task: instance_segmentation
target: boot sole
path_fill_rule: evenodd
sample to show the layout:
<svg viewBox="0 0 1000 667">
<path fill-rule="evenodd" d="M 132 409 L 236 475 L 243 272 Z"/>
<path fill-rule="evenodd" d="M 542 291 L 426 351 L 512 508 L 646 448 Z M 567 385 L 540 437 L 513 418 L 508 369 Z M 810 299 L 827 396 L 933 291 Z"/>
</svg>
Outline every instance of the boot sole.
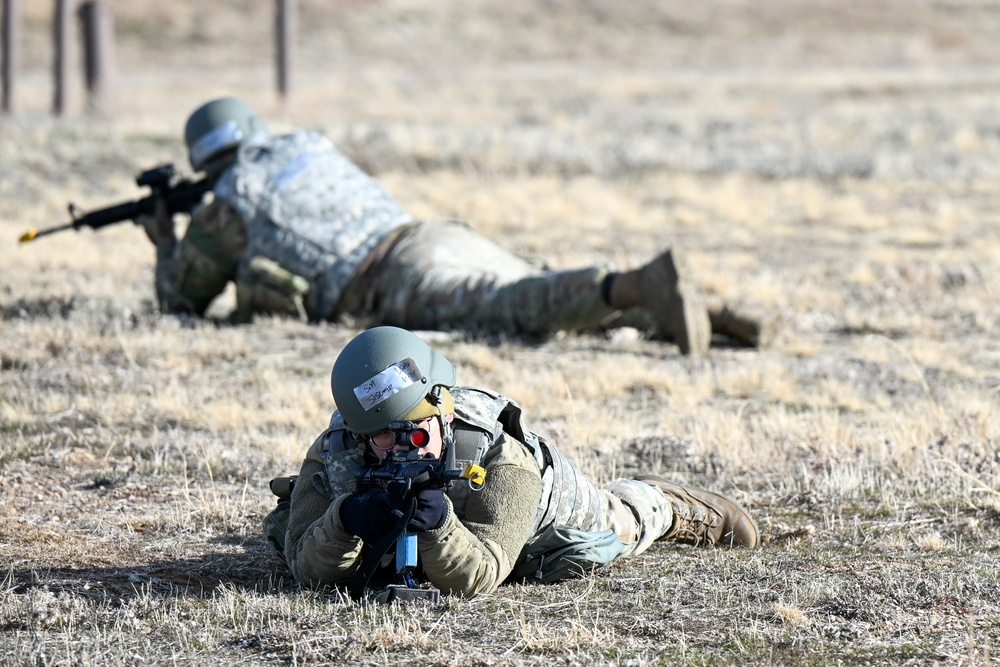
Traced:
<svg viewBox="0 0 1000 667">
<path fill-rule="evenodd" d="M 662 261 L 670 263 L 659 266 L 644 281 L 643 290 L 646 294 L 647 308 L 660 330 L 674 340 L 684 355 L 703 356 L 708 353 L 711 340 L 711 325 L 707 309 L 690 279 L 690 271 L 682 257 L 674 250 L 669 250 Z M 658 298 L 665 299 L 665 309 L 650 307 L 650 303 L 655 302 Z M 661 291 L 666 285 L 672 285 L 664 296 Z"/>
</svg>

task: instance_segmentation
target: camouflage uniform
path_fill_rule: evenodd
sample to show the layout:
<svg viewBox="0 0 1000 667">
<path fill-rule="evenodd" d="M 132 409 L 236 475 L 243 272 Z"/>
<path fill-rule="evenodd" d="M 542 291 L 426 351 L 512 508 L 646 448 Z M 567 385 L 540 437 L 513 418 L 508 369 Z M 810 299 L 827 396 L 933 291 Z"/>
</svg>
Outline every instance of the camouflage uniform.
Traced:
<svg viewBox="0 0 1000 667">
<path fill-rule="evenodd" d="M 523 426 L 520 408 L 510 399 L 481 388 L 458 387 L 451 389 L 455 404 L 454 431 L 458 465 L 477 460 L 488 471 L 483 489 L 474 493 L 466 484 L 455 484 L 447 494 L 449 509 L 442 527 L 418 535 L 418 549 L 423 575 L 443 592 L 469 596 L 493 590 L 505 581 L 530 580 L 546 569 L 545 557 L 568 549 L 578 553 L 577 574 L 627 555 L 640 553 L 669 532 L 674 514 L 667 497 L 655 486 L 635 480 L 618 479 L 603 490 L 592 483 L 549 443 Z M 360 539 L 346 531 L 340 519 L 340 506 L 356 488 L 355 473 L 370 455 L 347 431 L 338 411 L 334 413 L 329 428 L 314 442 L 307 455 L 292 494 L 290 519 L 285 550 L 291 570 L 298 581 L 314 585 L 348 583 L 356 572 L 365 548 Z M 555 571 L 540 578 L 547 581 L 569 576 L 573 571 Z"/>
<path fill-rule="evenodd" d="M 348 291 L 339 309 L 344 314 L 371 316 L 375 322 L 411 329 L 465 329 L 498 333 L 544 335 L 563 330 L 577 330 L 598 326 L 616 313 L 601 296 L 601 287 L 611 267 L 597 267 L 557 272 L 543 270 L 501 248 L 460 221 L 425 221 L 401 230 L 379 248 Z"/>
<path fill-rule="evenodd" d="M 255 312 L 306 312 L 313 320 L 333 311 L 348 283 L 377 245 L 392 232 L 412 220 L 381 186 L 337 151 L 326 138 L 308 130 L 241 147 L 237 162 L 214 183 L 214 201 L 193 211 L 191 222 L 181 243 L 158 245 L 157 292 L 164 309 L 202 313 L 230 280 L 237 283 L 238 315 L 244 318 Z"/>
<path fill-rule="evenodd" d="M 237 284 L 237 320 L 248 320 L 253 313 L 306 314 L 313 322 L 351 315 L 412 329 L 472 329 L 519 334 L 544 334 L 560 330 L 596 326 L 614 314 L 600 294 L 608 268 L 590 268 L 577 271 L 547 272 L 513 255 L 456 221 L 415 222 L 383 188 L 335 149 L 327 139 L 308 130 L 241 147 L 237 162 L 223 173 L 214 187 L 214 200 L 194 210 L 185 236 L 178 243 L 171 239 L 158 243 L 156 291 L 163 310 L 202 313 L 232 280 Z"/>
</svg>

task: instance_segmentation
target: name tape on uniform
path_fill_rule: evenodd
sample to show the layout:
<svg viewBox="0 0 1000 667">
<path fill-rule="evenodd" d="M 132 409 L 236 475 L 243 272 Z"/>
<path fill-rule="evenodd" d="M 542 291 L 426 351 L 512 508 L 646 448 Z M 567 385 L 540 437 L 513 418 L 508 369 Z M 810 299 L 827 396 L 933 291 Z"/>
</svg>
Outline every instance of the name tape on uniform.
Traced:
<svg viewBox="0 0 1000 667">
<path fill-rule="evenodd" d="M 354 388 L 355 395 L 366 411 L 374 408 L 395 394 L 420 381 L 423 377 L 412 358 L 408 358 L 394 364 L 370 378 L 360 385 Z"/>
</svg>

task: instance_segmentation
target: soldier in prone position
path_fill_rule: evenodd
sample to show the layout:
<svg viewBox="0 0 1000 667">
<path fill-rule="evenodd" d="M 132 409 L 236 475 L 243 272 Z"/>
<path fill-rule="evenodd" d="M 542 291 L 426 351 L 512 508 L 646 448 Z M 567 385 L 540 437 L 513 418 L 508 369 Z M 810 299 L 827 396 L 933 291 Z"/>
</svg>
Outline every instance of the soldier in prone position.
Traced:
<svg viewBox="0 0 1000 667">
<path fill-rule="evenodd" d="M 419 453 L 438 458 L 443 449 L 452 448 L 458 466 L 475 463 L 485 468 L 485 481 L 477 491 L 468 485 L 413 490 L 405 499 L 413 508 L 405 530 L 417 534 L 418 577 L 443 593 L 469 596 L 492 591 L 505 581 L 552 581 L 587 573 L 620 557 L 641 553 L 659 539 L 699 545 L 757 547 L 759 530 L 744 508 L 721 494 L 679 486 L 652 474 L 615 481 L 603 489 L 588 480 L 553 445 L 526 427 L 518 404 L 488 389 L 457 386 L 455 367 L 410 331 L 384 326 L 362 332 L 345 347 L 333 366 L 331 385 L 337 408 L 328 427 L 310 447 L 293 488 L 283 556 L 296 580 L 313 586 L 352 584 L 368 554 L 402 518 L 397 510 L 403 503 L 392 492 L 358 488 L 358 471 L 400 448 L 390 427 L 394 422 L 418 423 L 431 437 Z M 370 582 L 391 580 L 392 563 L 382 562 Z"/>
<path fill-rule="evenodd" d="M 256 313 L 289 314 L 319 321 L 354 315 L 372 323 L 419 329 L 458 329 L 514 335 L 538 335 L 599 328 L 626 312 L 653 329 L 657 336 L 676 342 L 684 354 L 705 354 L 714 330 L 754 346 L 765 345 L 773 332 L 773 320 L 742 317 L 727 308 L 707 309 L 678 250 L 667 250 L 639 269 L 619 273 L 606 265 L 566 271 L 545 271 L 495 245 L 460 221 L 415 221 L 377 182 L 339 152 L 327 138 L 308 130 L 272 137 L 263 122 L 244 102 L 232 97 L 210 101 L 193 112 L 186 123 L 185 138 L 193 170 L 206 172 L 215 197 L 194 210 L 185 237 L 176 239 L 172 217 L 164 207 L 138 220 L 157 247 L 156 290 L 163 311 L 202 314 L 231 281 L 236 283 L 235 321 L 247 321 Z"/>
</svg>

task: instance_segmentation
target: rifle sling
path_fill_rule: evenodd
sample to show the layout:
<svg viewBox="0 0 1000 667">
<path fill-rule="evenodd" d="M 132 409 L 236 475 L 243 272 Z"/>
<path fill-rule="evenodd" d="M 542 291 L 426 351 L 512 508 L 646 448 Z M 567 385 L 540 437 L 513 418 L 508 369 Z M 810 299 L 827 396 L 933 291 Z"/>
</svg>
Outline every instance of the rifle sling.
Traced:
<svg viewBox="0 0 1000 667">
<path fill-rule="evenodd" d="M 413 516 L 416 508 L 416 498 L 412 498 L 410 504 L 409 510 L 393 528 L 375 544 L 362 561 L 349 587 L 349 591 L 352 601 L 357 602 L 362 598 L 370 580 L 382 559 L 388 551 L 402 534 Z"/>
</svg>

